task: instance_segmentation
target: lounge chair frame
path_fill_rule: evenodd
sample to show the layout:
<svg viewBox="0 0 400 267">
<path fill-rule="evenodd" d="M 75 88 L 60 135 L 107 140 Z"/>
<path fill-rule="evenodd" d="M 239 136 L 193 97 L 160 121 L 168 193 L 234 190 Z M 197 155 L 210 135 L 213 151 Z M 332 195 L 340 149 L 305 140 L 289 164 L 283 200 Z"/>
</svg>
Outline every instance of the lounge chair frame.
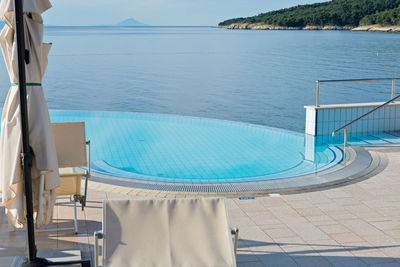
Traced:
<svg viewBox="0 0 400 267">
<path fill-rule="evenodd" d="M 64 179 L 68 177 L 70 178 L 72 177 L 76 179 L 75 182 L 80 183 L 81 181 L 81 177 L 85 178 L 84 192 L 81 194 L 80 184 L 78 186 L 77 192 L 65 194 L 57 192 L 57 199 L 69 199 L 73 203 L 74 207 L 74 227 L 70 227 L 53 229 L 46 229 L 36 230 L 39 232 L 53 231 L 56 230 L 58 231 L 73 230 L 76 235 L 78 232 L 77 209 L 77 203 L 79 202 L 83 211 L 86 205 L 87 197 L 87 193 L 88 181 L 91 175 L 91 144 L 90 140 L 81 140 L 85 146 L 80 148 L 84 153 L 84 159 L 80 161 L 68 160 L 63 159 L 60 163 L 59 159 L 60 180 Z M 68 133 L 69 127 L 74 127 L 80 129 L 83 133 L 83 138 L 86 139 L 85 128 L 84 122 L 64 122 L 62 123 L 52 123 L 53 132 L 56 142 L 56 146 L 57 154 L 60 155 L 64 152 L 62 146 L 57 146 L 58 140 L 56 139 L 63 137 L 57 136 L 57 132 L 55 128 L 61 127 L 63 134 Z M 44 181 L 45 172 L 41 172 L 41 181 Z M 64 169 L 68 171 L 60 171 Z M 79 167 L 79 170 L 75 169 Z M 88 169 L 81 169 L 86 168 Z"/>
<path fill-rule="evenodd" d="M 94 265 L 95 267 L 99 267 L 100 263 L 99 262 L 100 247 L 99 240 L 103 240 L 106 238 L 105 234 L 101 231 L 99 231 L 94 233 Z M 230 232 L 232 236 L 233 240 L 232 239 L 233 243 L 234 254 L 235 258 L 237 255 L 237 251 L 239 235 L 239 229 L 237 228 L 232 228 Z M 105 205 L 107 201 L 103 201 L 103 227 L 105 224 L 105 213 L 104 208 L 105 210 Z M 105 267 L 104 264 L 104 252 L 103 250 L 102 257 L 103 257 L 102 266 Z M 104 251 L 104 242 L 102 246 L 103 248 Z"/>
</svg>

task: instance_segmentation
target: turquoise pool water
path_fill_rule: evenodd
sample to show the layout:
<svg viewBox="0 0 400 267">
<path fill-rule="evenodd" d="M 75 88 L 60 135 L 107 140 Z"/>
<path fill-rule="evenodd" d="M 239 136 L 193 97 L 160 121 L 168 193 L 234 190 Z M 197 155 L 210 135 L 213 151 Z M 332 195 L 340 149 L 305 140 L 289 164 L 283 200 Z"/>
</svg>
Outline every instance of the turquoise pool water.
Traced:
<svg viewBox="0 0 400 267">
<path fill-rule="evenodd" d="M 143 113 L 82 111 L 68 111 L 52 110 L 50 113 L 52 122 L 73 121 L 86 121 L 86 134 L 92 144 L 92 170 L 102 174 L 139 180 L 183 183 L 227 183 L 257 181 L 300 176 L 324 170 L 338 164 L 342 159 L 342 151 L 335 146 L 321 146 L 316 148 L 312 161 L 306 160 L 305 135 L 280 129 L 229 121 L 181 116 Z"/>
</svg>

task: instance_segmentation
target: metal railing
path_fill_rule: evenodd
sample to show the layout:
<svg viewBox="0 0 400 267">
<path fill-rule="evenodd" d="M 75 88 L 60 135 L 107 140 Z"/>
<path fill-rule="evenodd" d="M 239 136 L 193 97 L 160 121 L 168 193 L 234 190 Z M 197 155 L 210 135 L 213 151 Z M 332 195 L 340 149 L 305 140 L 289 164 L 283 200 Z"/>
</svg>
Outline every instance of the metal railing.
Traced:
<svg viewBox="0 0 400 267">
<path fill-rule="evenodd" d="M 394 93 L 395 86 L 395 82 L 396 80 L 400 80 L 400 78 L 372 78 L 370 79 L 356 79 L 336 80 L 318 80 L 316 81 L 317 85 L 316 102 L 316 107 L 319 107 L 320 89 L 320 84 L 323 83 L 331 83 L 350 82 L 358 82 L 377 81 L 392 81 L 392 98 L 394 98 L 395 91 Z"/>
<path fill-rule="evenodd" d="M 347 141 L 348 127 L 352 125 L 362 119 L 368 116 L 384 107 L 398 99 L 400 99 L 400 95 L 399 95 L 395 97 L 394 97 L 388 101 L 377 107 L 368 112 L 361 116 L 357 118 L 343 126 L 332 132 L 332 136 L 336 136 L 335 135 L 343 130 L 345 130 L 344 139 L 344 152 L 345 152 L 347 145 Z"/>
</svg>

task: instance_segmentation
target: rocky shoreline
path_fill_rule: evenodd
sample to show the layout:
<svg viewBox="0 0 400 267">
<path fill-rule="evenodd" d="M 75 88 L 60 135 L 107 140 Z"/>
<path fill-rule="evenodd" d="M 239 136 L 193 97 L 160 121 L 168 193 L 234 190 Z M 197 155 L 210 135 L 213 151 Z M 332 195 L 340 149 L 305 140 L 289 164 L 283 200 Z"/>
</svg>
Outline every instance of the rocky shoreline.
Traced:
<svg viewBox="0 0 400 267">
<path fill-rule="evenodd" d="M 400 33 L 400 26 L 390 26 L 372 25 L 360 26 L 355 28 L 350 26 L 316 26 L 294 27 L 279 26 L 259 24 L 258 23 L 252 24 L 235 24 L 237 23 L 225 26 L 215 26 L 221 28 L 231 29 L 248 30 L 336 30 L 357 31 L 380 32 L 396 32 Z"/>
<path fill-rule="evenodd" d="M 390 26 L 372 25 L 366 25 L 368 26 L 363 26 L 357 27 L 352 29 L 352 31 L 360 31 L 377 32 L 391 32 L 400 33 L 400 26 Z"/>
</svg>

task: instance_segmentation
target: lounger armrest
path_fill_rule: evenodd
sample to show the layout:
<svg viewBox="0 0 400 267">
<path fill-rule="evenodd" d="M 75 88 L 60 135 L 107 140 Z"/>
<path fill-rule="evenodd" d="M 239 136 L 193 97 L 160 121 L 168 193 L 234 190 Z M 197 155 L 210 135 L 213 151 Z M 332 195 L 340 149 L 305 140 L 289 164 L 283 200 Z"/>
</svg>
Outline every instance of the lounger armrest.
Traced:
<svg viewBox="0 0 400 267">
<path fill-rule="evenodd" d="M 99 244 L 98 240 L 101 239 L 103 239 L 104 236 L 102 232 L 95 232 L 94 235 L 95 244 L 94 251 L 94 259 L 95 267 L 99 267 Z"/>
<path fill-rule="evenodd" d="M 239 229 L 237 228 L 232 228 L 231 231 L 231 233 L 234 237 L 234 251 L 236 257 L 237 254 L 238 241 L 239 235 Z"/>
</svg>

